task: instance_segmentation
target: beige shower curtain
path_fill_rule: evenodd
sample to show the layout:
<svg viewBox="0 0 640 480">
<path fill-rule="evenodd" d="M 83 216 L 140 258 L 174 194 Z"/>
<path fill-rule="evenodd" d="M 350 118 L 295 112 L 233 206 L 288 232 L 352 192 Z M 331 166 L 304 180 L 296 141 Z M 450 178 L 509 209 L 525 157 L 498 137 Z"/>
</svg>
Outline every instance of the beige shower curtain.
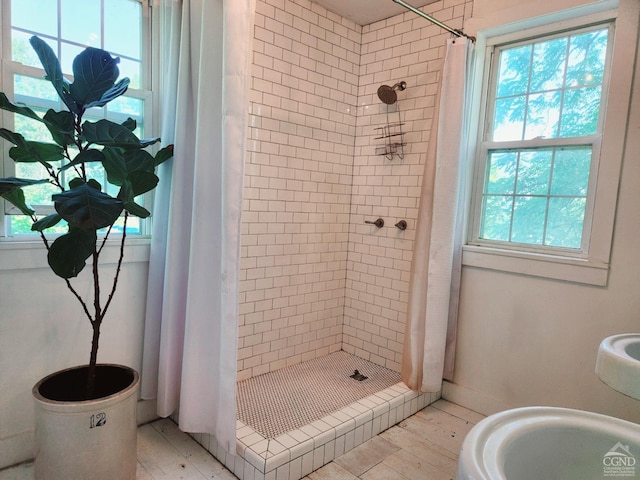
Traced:
<svg viewBox="0 0 640 480">
<path fill-rule="evenodd" d="M 470 40 L 461 37 L 448 40 L 440 87 L 439 100 L 436 105 L 423 178 L 410 282 L 409 301 L 403 353 L 402 380 L 411 389 L 424 392 L 440 392 L 443 376 L 452 374 L 460 282 L 461 254 L 464 232 L 468 156 L 467 95 L 473 44 Z"/>
</svg>

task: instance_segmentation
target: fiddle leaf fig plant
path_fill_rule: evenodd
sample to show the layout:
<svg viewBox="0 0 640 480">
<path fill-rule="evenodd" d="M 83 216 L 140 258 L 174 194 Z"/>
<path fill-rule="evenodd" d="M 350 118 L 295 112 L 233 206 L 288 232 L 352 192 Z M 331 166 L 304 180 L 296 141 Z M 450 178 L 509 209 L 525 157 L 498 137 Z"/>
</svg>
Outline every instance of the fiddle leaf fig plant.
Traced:
<svg viewBox="0 0 640 480">
<path fill-rule="evenodd" d="M 101 325 L 114 297 L 123 260 L 128 217 L 132 215 L 142 218 L 150 217 L 150 212 L 135 201 L 137 197 L 154 189 L 159 181 L 155 173 L 156 167 L 173 156 L 173 145 L 159 149 L 154 156 L 145 149 L 159 142 L 159 138 L 139 139 L 134 132 L 138 125 L 130 118 L 120 124 L 104 119 L 92 121 L 83 118 L 88 109 L 103 106 L 124 94 L 130 83 L 128 78 L 119 79 L 119 59 L 100 49 L 89 47 L 76 56 L 72 64 L 73 82 L 64 77 L 59 61 L 49 45 L 34 35 L 29 41 L 44 68 L 46 75 L 66 108 L 60 111 L 49 109 L 42 117 L 27 106 L 12 103 L 4 93 L 0 93 L 0 109 L 41 122 L 51 135 L 51 142 L 29 140 L 20 133 L 0 127 L 0 137 L 11 144 L 8 156 L 16 163 L 39 163 L 43 168 L 43 178 L 0 178 L 0 196 L 32 220 L 32 231 L 38 232 L 46 248 L 48 263 L 54 273 L 65 281 L 68 288 L 80 304 L 92 327 L 93 332 L 86 390 L 86 399 L 94 398 L 96 367 Z M 120 252 L 115 272 L 109 278 L 106 297 L 101 289 L 100 255 L 117 222 L 121 222 Z M 27 203 L 23 189 L 45 183 L 53 185 L 59 192 L 51 196 L 55 212 L 41 218 Z M 93 288 L 90 299 L 84 299 L 69 281 L 82 272 L 90 261 Z M 66 222 L 66 233 L 49 240 L 44 231 L 61 223 Z M 119 191 L 113 197 L 101 183 L 104 179 Z M 104 175 L 96 179 L 96 169 L 99 165 Z"/>
</svg>

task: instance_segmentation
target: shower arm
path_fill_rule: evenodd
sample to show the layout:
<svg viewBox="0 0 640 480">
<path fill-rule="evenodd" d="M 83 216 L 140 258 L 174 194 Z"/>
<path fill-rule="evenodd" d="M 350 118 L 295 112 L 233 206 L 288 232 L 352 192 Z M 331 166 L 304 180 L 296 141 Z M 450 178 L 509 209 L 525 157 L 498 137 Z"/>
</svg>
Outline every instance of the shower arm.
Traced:
<svg viewBox="0 0 640 480">
<path fill-rule="evenodd" d="M 399 4 L 438 26 L 455 35 L 459 37 L 466 37 L 475 43 L 475 37 L 469 36 L 463 33 L 461 30 L 455 29 L 447 25 L 436 19 L 407 3 L 402 0 L 393 0 L 394 2 Z"/>
</svg>

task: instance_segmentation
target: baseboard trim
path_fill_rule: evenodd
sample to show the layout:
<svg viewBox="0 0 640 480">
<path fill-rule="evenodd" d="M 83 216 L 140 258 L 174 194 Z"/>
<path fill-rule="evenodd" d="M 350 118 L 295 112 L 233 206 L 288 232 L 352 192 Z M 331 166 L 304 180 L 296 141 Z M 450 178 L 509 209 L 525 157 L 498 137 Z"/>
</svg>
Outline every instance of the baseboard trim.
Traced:
<svg viewBox="0 0 640 480">
<path fill-rule="evenodd" d="M 442 386 L 442 398 L 446 400 L 464 407 L 487 416 L 498 412 L 514 408 L 514 406 L 486 394 L 486 393 L 477 391 L 465 386 L 453 383 L 445 380 Z"/>
</svg>

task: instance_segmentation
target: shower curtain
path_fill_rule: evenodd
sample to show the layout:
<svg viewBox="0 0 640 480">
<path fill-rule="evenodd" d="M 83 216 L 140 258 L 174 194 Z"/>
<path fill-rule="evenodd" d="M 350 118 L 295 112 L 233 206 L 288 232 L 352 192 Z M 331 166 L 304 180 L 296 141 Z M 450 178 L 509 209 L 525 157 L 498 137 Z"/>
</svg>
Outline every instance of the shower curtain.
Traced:
<svg viewBox="0 0 640 480">
<path fill-rule="evenodd" d="M 238 284 L 241 204 L 248 108 L 248 82 L 255 0 L 155 0 L 153 13 L 161 16 L 162 136 L 164 143 L 175 143 L 174 160 L 162 165 L 154 207 L 142 374 L 142 398 L 157 398 L 158 413 L 162 418 L 171 415 L 179 408 L 179 425 L 182 430 L 194 433 L 211 433 L 227 452 L 236 455 L 236 399 Z"/>
<path fill-rule="evenodd" d="M 408 311 L 403 353 L 402 380 L 411 389 L 424 392 L 440 392 L 446 363 L 447 370 L 451 372 L 455 342 L 461 267 L 461 250 L 464 234 L 465 193 L 467 189 L 468 127 L 466 120 L 468 86 L 473 44 L 468 38 L 448 39 L 440 87 L 439 101 L 436 105 L 424 173 L 419 209 L 410 282 Z"/>
</svg>

